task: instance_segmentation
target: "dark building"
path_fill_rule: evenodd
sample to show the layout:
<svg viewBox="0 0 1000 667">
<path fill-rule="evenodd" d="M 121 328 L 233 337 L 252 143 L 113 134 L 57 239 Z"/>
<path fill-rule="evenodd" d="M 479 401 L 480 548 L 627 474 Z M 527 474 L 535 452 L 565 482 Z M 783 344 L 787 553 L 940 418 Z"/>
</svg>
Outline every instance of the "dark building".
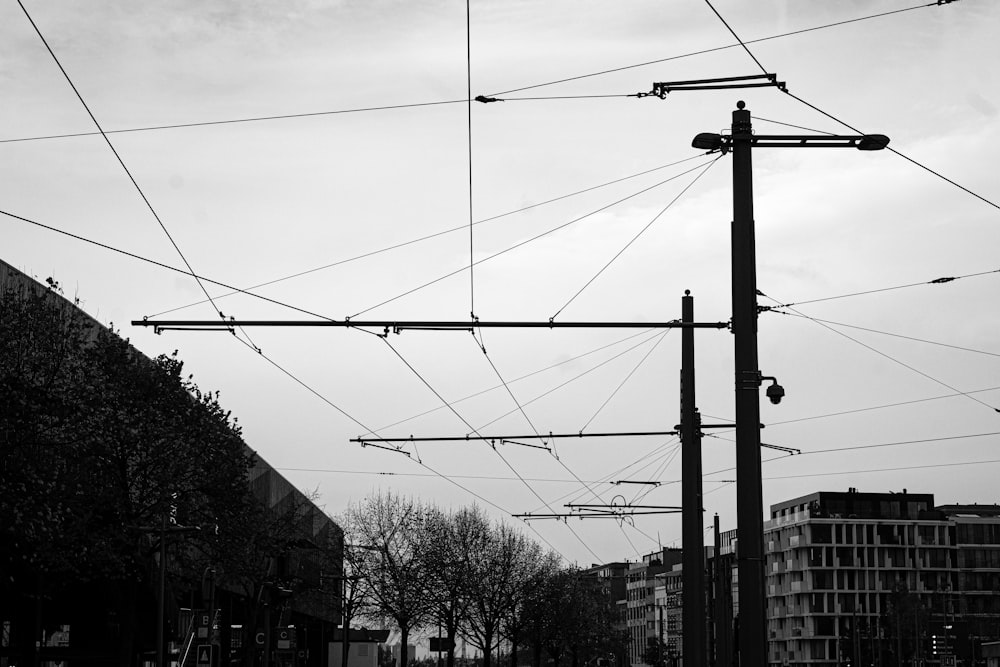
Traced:
<svg viewBox="0 0 1000 667">
<path fill-rule="evenodd" d="M 104 522 L 114 540 L 131 541 L 132 553 L 142 553 L 141 566 L 125 573 L 80 571 L 70 577 L 43 566 L 34 567 L 20 545 L 21 539 L 34 539 L 41 522 L 27 523 L 15 515 L 0 518 L 0 666 L 148 664 L 156 660 L 157 618 L 163 613 L 163 638 L 168 660 L 195 666 L 198 650 L 208 649 L 213 665 L 260 661 L 265 646 L 271 648 L 272 664 L 327 665 L 327 644 L 339 619 L 339 594 L 343 538 L 341 529 L 292 484 L 241 442 L 231 448 L 233 459 L 250 463 L 240 469 L 251 494 L 261 518 L 254 529 L 260 531 L 260 548 L 246 558 L 255 560 L 241 576 L 216 566 L 199 551 L 190 536 L 196 531 L 220 533 L 218 524 L 186 525 L 185 510 L 169 508 L 148 525 L 122 525 L 116 537 L 113 520 Z M 29 499 L 43 490 L 26 484 L 23 471 L 11 469 L 26 456 L 45 465 L 46 453 L 14 451 L 59 445 L 48 458 L 54 471 L 60 465 L 71 471 L 73 461 L 63 454 L 72 448 L 72 425 L 49 443 L 18 435 L 29 428 L 17 421 L 19 414 L 51 416 L 51 411 L 31 413 L 33 399 L 47 411 L 46 395 L 29 372 L 19 374 L 18 351 L 8 346 L 50 345 L 44 326 L 21 338 L 8 330 L 0 376 L 6 413 L 0 432 L 0 480 L 2 492 Z M 57 292 L 0 261 L 0 306 L 5 328 L 24 318 L 24 311 L 15 312 L 15 303 L 30 302 L 88 333 L 84 338 L 82 350 L 105 328 Z M 132 382 L 129 369 L 152 367 L 154 363 L 131 348 L 121 381 Z M 95 394 L 92 386 L 66 386 L 62 396 Z M 79 539 L 84 548 L 118 548 L 113 540 L 92 543 Z M 192 413 L 204 407 L 192 396 L 185 395 Z M 142 475 L 135 474 L 137 497 L 150 492 L 141 485 Z M 106 508 L 81 506 L 80 511 L 95 515 Z M 145 420 L 142 406 L 131 416 L 137 424 Z M 124 617 L 121 609 L 134 609 L 132 617 Z M 155 455 L 139 462 L 155 465 Z M 73 478 L 52 474 L 55 481 Z M 120 598 L 134 595 L 126 606 Z M 85 372 L 71 377 L 88 380 Z M 66 561 L 83 555 L 68 553 Z M 57 529 L 73 529 L 64 522 Z M 92 402 L 100 408 L 101 395 Z"/>
</svg>

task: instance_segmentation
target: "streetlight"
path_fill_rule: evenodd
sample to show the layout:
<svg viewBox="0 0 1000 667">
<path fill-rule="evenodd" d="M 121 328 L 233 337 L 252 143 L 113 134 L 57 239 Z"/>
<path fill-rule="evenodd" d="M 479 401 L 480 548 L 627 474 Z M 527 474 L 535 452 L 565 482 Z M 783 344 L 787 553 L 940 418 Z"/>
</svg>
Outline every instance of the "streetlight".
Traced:
<svg viewBox="0 0 1000 667">
<path fill-rule="evenodd" d="M 750 113 L 741 100 L 732 114 L 731 134 L 700 133 L 691 141 L 694 148 L 733 153 L 733 218 L 731 230 L 732 275 L 732 325 L 735 353 L 737 508 L 737 548 L 738 590 L 741 610 L 739 640 L 740 665 L 767 665 L 766 642 L 766 614 L 764 588 L 763 518 L 761 478 L 759 389 L 764 379 L 758 365 L 757 340 L 757 300 L 752 185 L 752 148 L 774 147 L 789 148 L 838 147 L 869 151 L 885 149 L 890 139 L 882 134 L 842 136 L 832 135 L 753 135 Z M 768 398 L 779 398 L 773 384 Z"/>
</svg>

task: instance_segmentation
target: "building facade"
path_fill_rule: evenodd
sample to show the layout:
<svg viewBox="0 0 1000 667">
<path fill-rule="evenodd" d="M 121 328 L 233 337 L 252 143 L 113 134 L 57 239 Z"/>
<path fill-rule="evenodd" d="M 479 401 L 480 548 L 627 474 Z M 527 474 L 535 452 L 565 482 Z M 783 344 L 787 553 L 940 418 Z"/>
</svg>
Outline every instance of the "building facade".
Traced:
<svg viewBox="0 0 1000 667">
<path fill-rule="evenodd" d="M 655 575 L 668 571 L 681 562 L 682 549 L 672 548 L 665 548 L 660 551 L 645 555 L 641 562 L 631 563 L 628 570 L 626 584 L 627 606 L 627 623 L 629 635 L 629 662 L 633 665 L 645 665 L 644 656 L 649 641 L 658 639 L 657 621 L 658 617 L 655 598 Z"/>
<path fill-rule="evenodd" d="M 933 494 L 891 493 L 860 493 L 853 489 L 846 492 L 820 492 L 771 506 L 771 518 L 765 525 L 768 656 L 770 665 L 934 665 L 971 664 L 977 645 L 997 636 L 1000 615 L 1000 509 L 995 506 L 934 506 Z"/>
</svg>

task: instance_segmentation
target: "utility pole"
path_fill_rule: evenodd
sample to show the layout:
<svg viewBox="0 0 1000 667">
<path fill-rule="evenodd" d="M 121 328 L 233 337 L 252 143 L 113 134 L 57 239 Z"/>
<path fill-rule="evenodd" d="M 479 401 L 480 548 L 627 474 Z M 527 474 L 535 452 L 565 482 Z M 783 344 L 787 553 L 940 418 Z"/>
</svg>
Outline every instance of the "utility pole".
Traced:
<svg viewBox="0 0 1000 667">
<path fill-rule="evenodd" d="M 799 148 L 826 147 L 853 148 L 863 151 L 883 150 L 890 141 L 885 135 L 755 135 L 752 131 L 751 114 L 740 100 L 732 114 L 731 135 L 701 133 L 691 142 L 694 148 L 733 152 L 733 217 L 731 229 L 732 275 L 732 328 L 734 339 L 737 505 L 737 564 L 739 604 L 739 664 L 746 667 L 767 665 L 766 644 L 766 600 L 764 590 L 763 515 L 761 474 L 759 389 L 764 378 L 773 381 L 766 394 L 773 403 L 779 403 L 785 392 L 773 377 L 763 377 L 759 369 L 757 341 L 757 299 L 751 151 L 753 147 Z"/>
<path fill-rule="evenodd" d="M 740 665 L 755 667 L 766 664 L 766 608 L 764 592 L 763 514 L 761 474 L 759 388 L 761 381 L 757 345 L 757 299 L 751 149 L 753 136 L 750 113 L 741 100 L 732 114 L 733 192 L 733 217 L 731 231 L 733 332 L 734 336 L 737 494 L 737 565 L 740 593 L 740 630 L 739 637 Z"/>
<path fill-rule="evenodd" d="M 683 651 L 686 667 L 705 667 L 705 579 L 703 526 L 701 431 L 700 417 L 696 405 L 695 380 L 694 330 L 685 327 L 682 331 L 682 362 L 680 374 L 680 394 L 682 465 L 682 586 L 683 595 L 682 616 Z M 686 291 L 682 301 L 682 322 L 694 322 L 694 304 L 690 291 Z"/>
</svg>

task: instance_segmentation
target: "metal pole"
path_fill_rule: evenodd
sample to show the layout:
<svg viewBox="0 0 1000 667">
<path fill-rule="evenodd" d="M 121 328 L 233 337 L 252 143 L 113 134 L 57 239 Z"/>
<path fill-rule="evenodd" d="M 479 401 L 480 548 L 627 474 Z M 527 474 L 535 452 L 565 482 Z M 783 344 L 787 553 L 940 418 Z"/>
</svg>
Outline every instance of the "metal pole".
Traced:
<svg viewBox="0 0 1000 667">
<path fill-rule="evenodd" d="M 157 615 L 156 650 L 157 659 L 156 663 L 158 667 L 165 667 L 164 642 L 165 593 L 166 561 L 166 514 L 161 512 L 160 542 L 159 585 L 159 595 Z"/>
<path fill-rule="evenodd" d="M 695 378 L 694 329 L 684 328 L 682 332 L 682 352 L 680 404 L 681 417 L 682 469 L 682 582 L 683 592 L 682 621 L 683 653 L 687 667 L 705 667 L 705 614 L 703 516 L 702 497 L 702 466 L 700 420 L 696 405 Z M 694 314 L 693 298 L 688 290 L 682 300 L 682 322 L 693 322 Z"/>
<path fill-rule="evenodd" d="M 732 258 L 732 327 L 734 335 L 737 493 L 737 562 L 739 581 L 739 639 L 740 665 L 751 667 L 766 665 L 766 627 L 763 555 L 763 514 L 761 476 L 759 387 L 761 383 L 757 347 L 757 312 L 751 152 L 752 140 L 750 113 L 741 100 L 732 114 L 733 187 Z"/>
</svg>

